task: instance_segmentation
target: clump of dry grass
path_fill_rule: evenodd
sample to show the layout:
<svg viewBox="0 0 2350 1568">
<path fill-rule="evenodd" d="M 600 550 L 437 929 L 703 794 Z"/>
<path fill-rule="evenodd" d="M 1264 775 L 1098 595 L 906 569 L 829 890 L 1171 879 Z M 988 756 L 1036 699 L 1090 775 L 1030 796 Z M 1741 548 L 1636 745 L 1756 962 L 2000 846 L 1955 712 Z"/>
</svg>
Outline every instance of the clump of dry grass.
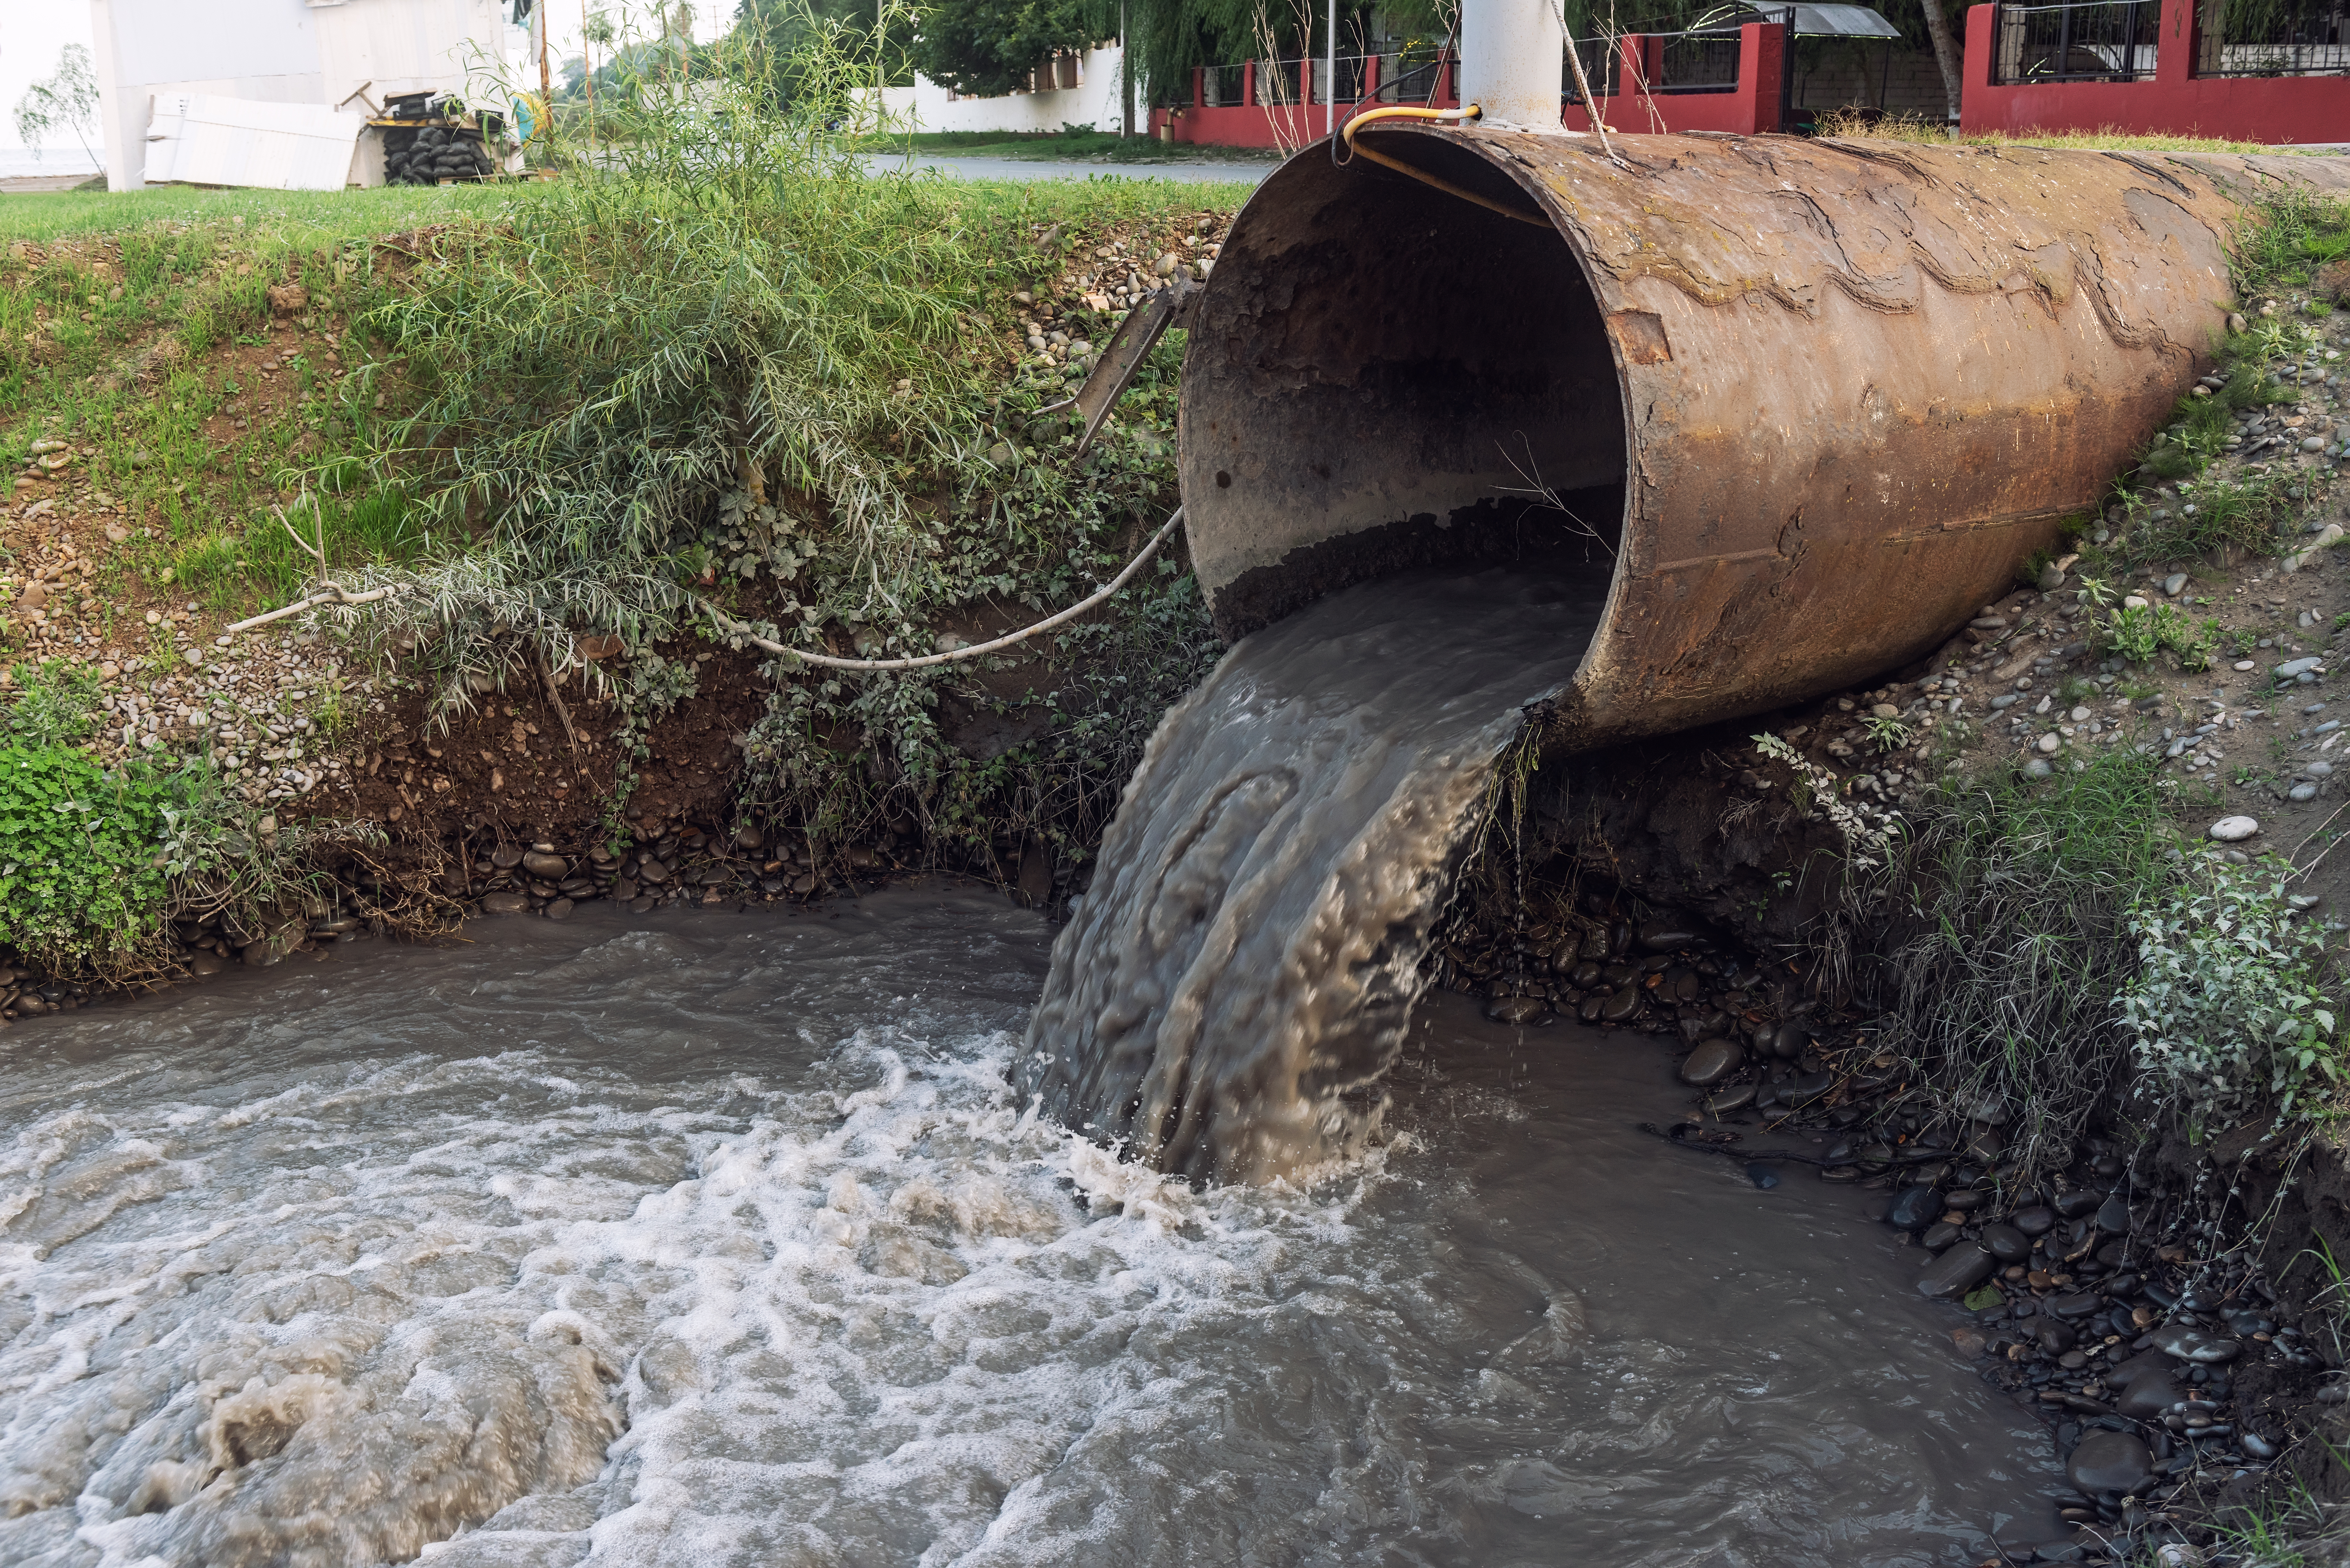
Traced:
<svg viewBox="0 0 2350 1568">
<path fill-rule="evenodd" d="M 2249 154 L 2315 151 L 2321 150 L 2185 135 L 2132 133 L 2108 125 L 2091 130 L 2043 130 L 2023 135 L 1981 132 L 1954 132 L 1942 122 L 1910 117 L 1878 117 L 1864 111 L 1846 109 L 1823 113 L 1816 124 L 1821 137 L 2002 148 L 2046 148 L 2089 151 L 2130 151 Z"/>
</svg>

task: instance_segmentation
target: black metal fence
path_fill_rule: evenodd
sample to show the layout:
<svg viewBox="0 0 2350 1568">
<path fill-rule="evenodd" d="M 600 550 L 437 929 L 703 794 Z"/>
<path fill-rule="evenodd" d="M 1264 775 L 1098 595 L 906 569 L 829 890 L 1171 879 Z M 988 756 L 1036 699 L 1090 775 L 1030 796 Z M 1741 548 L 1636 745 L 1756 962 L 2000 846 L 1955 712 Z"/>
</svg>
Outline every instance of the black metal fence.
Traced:
<svg viewBox="0 0 2350 1568">
<path fill-rule="evenodd" d="M 1697 94 L 1734 91 L 1740 77 L 1741 36 L 1737 32 L 1700 31 L 1663 35 L 1659 52 L 1662 67 L 1659 80 L 1649 84 L 1651 94 Z"/>
<path fill-rule="evenodd" d="M 2268 77 L 2350 75 L 2350 19 L 2341 0 L 2199 0 L 2198 45 L 2194 70 L 2198 77 Z"/>
<path fill-rule="evenodd" d="M 2160 0 L 2078 0 L 2072 4 L 1999 6 L 1991 73 L 1991 80 L 1999 86 L 2048 82 L 2151 80 L 2155 74 L 2160 16 Z"/>
</svg>

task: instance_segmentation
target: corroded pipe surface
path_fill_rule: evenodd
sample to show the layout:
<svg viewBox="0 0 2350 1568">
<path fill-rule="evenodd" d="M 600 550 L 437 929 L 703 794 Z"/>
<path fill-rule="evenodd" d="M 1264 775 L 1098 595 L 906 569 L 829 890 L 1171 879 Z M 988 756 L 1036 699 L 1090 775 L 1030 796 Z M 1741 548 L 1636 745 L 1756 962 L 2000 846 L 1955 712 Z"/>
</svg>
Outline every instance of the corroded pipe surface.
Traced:
<svg viewBox="0 0 2350 1568">
<path fill-rule="evenodd" d="M 1865 679 L 1928 651 L 1953 633 L 2069 515 L 2093 504 L 2204 369 L 2231 300 L 2224 247 L 2251 193 L 2278 181 L 2350 192 L 2350 159 L 1981 149 L 1703 135 L 1618 137 L 1619 167 L 1587 136 L 1386 127 L 1361 134 L 1390 156 L 1539 221 L 1519 223 L 1367 161 L 1338 169 L 1316 145 L 1261 185 L 1232 227 L 1192 328 L 1184 375 L 1181 469 L 1192 556 L 1222 632 L 1242 635 L 1339 586 L 1420 563 L 1615 554 L 1607 609 L 1560 711 L 1564 743 L 1583 748 L 1758 711 Z"/>
</svg>

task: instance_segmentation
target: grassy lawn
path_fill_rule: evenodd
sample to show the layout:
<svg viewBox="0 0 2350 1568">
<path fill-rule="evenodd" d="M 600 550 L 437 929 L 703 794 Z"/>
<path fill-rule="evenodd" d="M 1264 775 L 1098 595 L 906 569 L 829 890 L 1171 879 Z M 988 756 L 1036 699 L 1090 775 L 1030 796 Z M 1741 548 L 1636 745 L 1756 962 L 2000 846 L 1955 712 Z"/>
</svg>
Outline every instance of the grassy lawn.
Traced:
<svg viewBox="0 0 2350 1568">
<path fill-rule="evenodd" d="M 283 245 L 312 245 L 392 232 L 494 208 L 515 193 L 514 186 L 477 184 L 438 187 L 391 186 L 329 192 L 285 192 L 156 187 L 132 192 L 86 192 L 19 193 L 0 196 L 0 242 L 47 242 L 68 236 L 119 234 L 161 223 L 232 223 L 239 218 Z"/>
</svg>

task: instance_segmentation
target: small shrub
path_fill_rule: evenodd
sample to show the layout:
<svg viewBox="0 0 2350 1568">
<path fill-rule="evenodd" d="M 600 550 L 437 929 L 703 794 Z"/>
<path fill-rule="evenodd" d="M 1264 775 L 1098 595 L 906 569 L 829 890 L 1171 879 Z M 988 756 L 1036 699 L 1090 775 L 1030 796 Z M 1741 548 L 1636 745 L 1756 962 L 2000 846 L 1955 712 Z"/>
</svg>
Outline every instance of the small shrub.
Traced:
<svg viewBox="0 0 2350 1568">
<path fill-rule="evenodd" d="M 2322 931 L 2302 923 L 2288 901 L 2286 868 L 2272 862 L 2242 868 L 2212 857 L 2193 881 L 2138 901 L 2128 913 L 2127 929 L 2137 944 L 2138 969 L 2116 1002 L 2137 1064 L 2199 1138 L 2239 1123 L 2268 1099 L 2280 1121 L 2304 1107 L 2307 1097 L 2340 1081 L 2342 1047 L 2335 1014 L 2324 992 L 2325 947 Z"/>
<path fill-rule="evenodd" d="M 109 772 L 79 753 L 51 744 L 0 746 L 0 940 L 60 971 L 104 961 L 138 944 L 160 919 L 170 889 L 157 849 L 172 790 L 161 776 L 144 770 Z"/>
<path fill-rule="evenodd" d="M 18 666 L 19 697 L 9 707 L 0 726 L 18 744 L 36 748 L 68 746 L 85 739 L 96 727 L 99 679 L 94 668 L 72 660 L 48 659 L 36 666 Z"/>
<path fill-rule="evenodd" d="M 2180 670 L 2190 671 L 2208 670 L 2222 633 L 2218 620 L 2208 618 L 2199 624 L 2169 604 L 2126 604 L 2110 611 L 2107 622 L 2098 629 L 2099 639 L 2108 651 L 2133 663 L 2148 663 L 2165 649 L 2176 653 Z"/>
</svg>

